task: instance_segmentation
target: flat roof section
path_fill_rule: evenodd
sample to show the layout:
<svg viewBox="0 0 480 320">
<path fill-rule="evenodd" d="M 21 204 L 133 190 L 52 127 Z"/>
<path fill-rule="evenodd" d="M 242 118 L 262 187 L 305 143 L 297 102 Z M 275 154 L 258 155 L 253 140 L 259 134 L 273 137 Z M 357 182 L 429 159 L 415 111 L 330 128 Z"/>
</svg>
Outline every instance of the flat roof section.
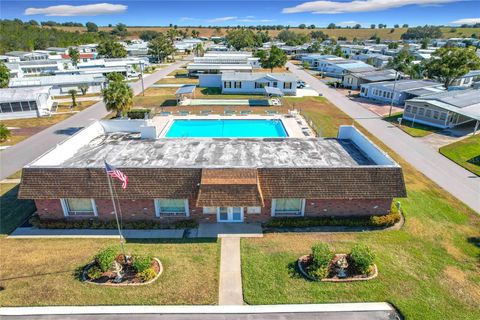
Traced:
<svg viewBox="0 0 480 320">
<path fill-rule="evenodd" d="M 265 139 L 213 139 L 209 138 L 201 139 L 163 139 L 151 140 L 139 139 L 127 133 L 109 133 L 96 137 L 56 167 L 79 168 L 92 168 L 103 167 L 104 160 L 118 167 L 151 167 L 174 168 L 250 168 L 339 167 L 351 167 L 372 165 L 376 163 L 370 159 L 350 140 L 308 138 L 310 139 L 283 138 Z"/>
</svg>

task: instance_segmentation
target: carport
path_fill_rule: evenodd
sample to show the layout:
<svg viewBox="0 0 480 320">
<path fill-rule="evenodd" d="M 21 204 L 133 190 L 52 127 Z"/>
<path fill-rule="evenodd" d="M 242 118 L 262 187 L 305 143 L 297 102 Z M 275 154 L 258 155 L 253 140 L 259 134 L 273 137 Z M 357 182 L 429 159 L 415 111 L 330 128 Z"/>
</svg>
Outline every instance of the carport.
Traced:
<svg viewBox="0 0 480 320">
<path fill-rule="evenodd" d="M 175 93 L 176 98 L 177 102 L 177 105 L 181 105 L 189 99 L 195 98 L 195 92 L 196 86 L 194 85 L 186 85 L 177 89 Z"/>
</svg>

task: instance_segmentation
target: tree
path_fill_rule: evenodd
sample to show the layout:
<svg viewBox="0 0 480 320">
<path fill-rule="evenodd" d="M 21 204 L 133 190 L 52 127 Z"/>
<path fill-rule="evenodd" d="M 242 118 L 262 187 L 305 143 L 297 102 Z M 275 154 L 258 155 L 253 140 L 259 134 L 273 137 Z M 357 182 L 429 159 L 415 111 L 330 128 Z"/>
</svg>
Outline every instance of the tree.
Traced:
<svg viewBox="0 0 480 320">
<path fill-rule="evenodd" d="M 85 95 L 87 92 L 89 88 L 90 87 L 86 84 L 83 84 L 79 86 L 79 89 L 82 93 L 82 95 Z"/>
<path fill-rule="evenodd" d="M 4 88 L 8 87 L 10 75 L 10 71 L 9 70 L 3 62 L 0 62 L 0 88 Z"/>
<path fill-rule="evenodd" d="M 98 54 L 104 57 L 109 58 L 122 58 L 127 56 L 127 52 L 125 48 L 121 44 L 116 42 L 112 39 L 107 39 L 105 40 L 100 42 L 97 48 L 97 50 Z"/>
<path fill-rule="evenodd" d="M 39 23 L 35 20 L 31 19 L 33 20 L 29 20 L 28 23 L 30 25 L 35 26 L 39 26 Z"/>
<path fill-rule="evenodd" d="M 122 23 L 118 23 L 112 30 L 111 33 L 112 35 L 117 36 L 121 38 L 123 38 L 127 36 L 128 34 L 127 26 L 126 25 Z"/>
<path fill-rule="evenodd" d="M 310 63 L 307 61 L 303 61 L 302 63 L 302 67 L 305 69 L 308 69 L 306 70 L 310 69 Z"/>
<path fill-rule="evenodd" d="M 302 33 L 297 33 L 293 31 L 289 30 L 282 30 L 277 36 L 277 37 L 280 41 L 284 42 L 288 45 L 299 45 L 310 42 L 310 39 L 311 41 L 310 35 Z"/>
<path fill-rule="evenodd" d="M 406 32 L 405 33 L 401 35 L 401 39 L 406 40 L 415 40 L 428 38 L 433 39 L 441 38 L 442 37 L 442 33 L 439 27 L 435 26 L 431 26 L 425 25 L 427 26 L 420 27 L 408 28 Z"/>
<path fill-rule="evenodd" d="M 134 95 L 132 89 L 126 82 L 115 81 L 109 82 L 108 86 L 102 90 L 102 94 L 106 109 L 109 111 L 115 111 L 117 117 L 121 117 L 123 113 L 124 114 L 130 110 L 133 104 L 133 99 Z"/>
<path fill-rule="evenodd" d="M 288 58 L 284 51 L 279 48 L 273 45 L 268 53 L 268 54 L 264 51 L 258 51 L 261 52 L 265 52 L 261 54 L 260 55 L 260 61 L 262 68 L 269 69 L 273 72 L 273 69 L 278 67 L 283 67 L 286 63 L 288 59 Z"/>
<path fill-rule="evenodd" d="M 407 28 L 410 26 L 408 24 L 404 24 L 403 23 L 402 28 Z"/>
<path fill-rule="evenodd" d="M 356 24 L 354 27 L 354 29 L 360 29 L 361 27 L 361 25 L 360 24 Z"/>
<path fill-rule="evenodd" d="M 307 28 L 311 29 L 315 29 L 317 27 L 313 24 L 312 24 Z"/>
<path fill-rule="evenodd" d="M 422 41 L 421 45 L 421 49 L 427 49 L 430 43 L 430 39 L 426 38 L 425 37 Z"/>
<path fill-rule="evenodd" d="M 334 50 L 333 53 L 335 56 L 339 57 L 343 57 L 344 55 L 344 54 L 341 47 L 338 45 L 337 45 Z"/>
<path fill-rule="evenodd" d="M 198 38 L 200 34 L 200 32 L 194 29 L 191 31 L 191 34 L 193 38 Z"/>
<path fill-rule="evenodd" d="M 72 89 L 67 92 L 70 94 L 72 101 L 72 107 L 76 107 L 77 105 L 76 100 L 77 90 L 73 89 Z"/>
<path fill-rule="evenodd" d="M 243 28 L 235 30 L 229 31 L 226 37 L 228 44 L 237 50 L 240 50 L 246 48 L 260 46 L 259 39 L 252 30 Z"/>
<path fill-rule="evenodd" d="M 95 23 L 91 22 L 87 22 L 85 25 L 87 29 L 87 32 L 98 32 L 98 27 Z"/>
<path fill-rule="evenodd" d="M 375 29 L 376 27 L 376 25 L 375 24 L 371 24 L 370 27 L 371 29 Z"/>
<path fill-rule="evenodd" d="M 318 42 L 313 42 L 307 49 L 307 50 L 309 53 L 320 52 L 321 48 L 321 46 L 319 42 L 317 41 Z"/>
<path fill-rule="evenodd" d="M 150 41 L 148 45 L 148 55 L 156 57 L 158 62 L 163 62 L 165 58 L 174 53 L 175 51 L 172 40 L 163 33 L 159 33 L 157 37 Z"/>
<path fill-rule="evenodd" d="M 140 33 L 139 38 L 144 41 L 150 41 L 156 37 L 158 36 L 158 32 L 151 30 L 145 30 Z"/>
<path fill-rule="evenodd" d="M 121 73 L 117 72 L 111 72 L 107 74 L 107 80 L 110 82 L 121 82 L 125 80 L 125 78 Z"/>
<path fill-rule="evenodd" d="M 393 59 L 391 59 L 387 65 L 387 67 L 406 74 L 409 74 L 414 58 L 410 53 L 408 49 L 409 48 L 404 47 Z"/>
<path fill-rule="evenodd" d="M 480 69 L 480 59 L 476 54 L 474 50 L 470 48 L 448 47 L 443 47 L 434 52 L 429 60 L 425 63 L 425 67 L 428 77 L 441 81 L 447 89 L 450 87 L 455 80 L 473 70 Z"/>
<path fill-rule="evenodd" d="M 303 23 L 299 25 L 300 30 L 301 29 L 305 29 L 306 28 L 306 24 L 303 24 Z"/>
<path fill-rule="evenodd" d="M 72 63 L 72 64 L 75 68 L 78 64 L 80 60 L 80 55 L 79 50 L 73 47 L 70 47 L 68 51 L 68 54 Z"/>
<path fill-rule="evenodd" d="M 328 35 L 327 35 L 323 32 L 319 30 L 315 30 L 315 31 L 310 32 L 310 35 L 312 39 L 320 40 L 324 41 L 324 40 L 328 39 Z"/>
<path fill-rule="evenodd" d="M 395 28 L 399 28 L 399 24 L 395 24 L 394 27 Z"/>
<path fill-rule="evenodd" d="M 327 29 L 336 29 L 337 27 L 334 23 L 330 23 L 327 27 Z"/>
<path fill-rule="evenodd" d="M 203 56 L 205 51 L 203 47 L 202 43 L 198 43 L 194 48 L 193 51 L 196 56 L 201 56 L 199 57 Z"/>
<path fill-rule="evenodd" d="M 5 142 L 11 135 L 11 131 L 9 130 L 5 124 L 0 124 L 0 142 Z"/>
</svg>

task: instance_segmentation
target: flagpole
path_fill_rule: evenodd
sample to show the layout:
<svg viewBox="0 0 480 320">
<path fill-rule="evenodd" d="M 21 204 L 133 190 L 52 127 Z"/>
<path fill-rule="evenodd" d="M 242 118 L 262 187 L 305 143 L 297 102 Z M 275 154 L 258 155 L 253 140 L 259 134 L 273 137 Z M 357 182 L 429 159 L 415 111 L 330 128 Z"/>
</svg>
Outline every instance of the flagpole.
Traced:
<svg viewBox="0 0 480 320">
<path fill-rule="evenodd" d="M 120 241 L 121 246 L 124 257 L 125 264 L 127 261 L 127 257 L 125 252 L 124 243 L 124 239 L 122 234 L 118 216 L 117 211 L 116 205 L 113 193 L 113 189 L 111 181 L 111 178 L 107 172 L 107 177 L 109 188 L 113 206 L 115 216 L 117 225 L 118 233 L 119 233 Z"/>
</svg>

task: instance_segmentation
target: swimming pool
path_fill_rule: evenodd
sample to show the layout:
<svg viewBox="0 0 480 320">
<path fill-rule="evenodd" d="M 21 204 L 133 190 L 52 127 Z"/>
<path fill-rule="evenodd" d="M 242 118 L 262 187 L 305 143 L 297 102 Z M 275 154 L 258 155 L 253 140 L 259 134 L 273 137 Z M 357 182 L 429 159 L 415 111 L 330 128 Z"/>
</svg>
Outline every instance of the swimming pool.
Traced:
<svg viewBox="0 0 480 320">
<path fill-rule="evenodd" d="M 226 137 L 237 138 L 246 137 L 256 138 L 287 137 L 288 135 L 283 125 L 281 120 L 272 119 L 266 120 L 261 119 L 255 120 L 250 120 L 244 119 L 240 120 L 234 119 L 209 119 L 207 120 L 174 120 L 166 135 L 167 138 L 179 138 L 188 137 L 201 138 L 199 137 L 214 138 Z"/>
</svg>

